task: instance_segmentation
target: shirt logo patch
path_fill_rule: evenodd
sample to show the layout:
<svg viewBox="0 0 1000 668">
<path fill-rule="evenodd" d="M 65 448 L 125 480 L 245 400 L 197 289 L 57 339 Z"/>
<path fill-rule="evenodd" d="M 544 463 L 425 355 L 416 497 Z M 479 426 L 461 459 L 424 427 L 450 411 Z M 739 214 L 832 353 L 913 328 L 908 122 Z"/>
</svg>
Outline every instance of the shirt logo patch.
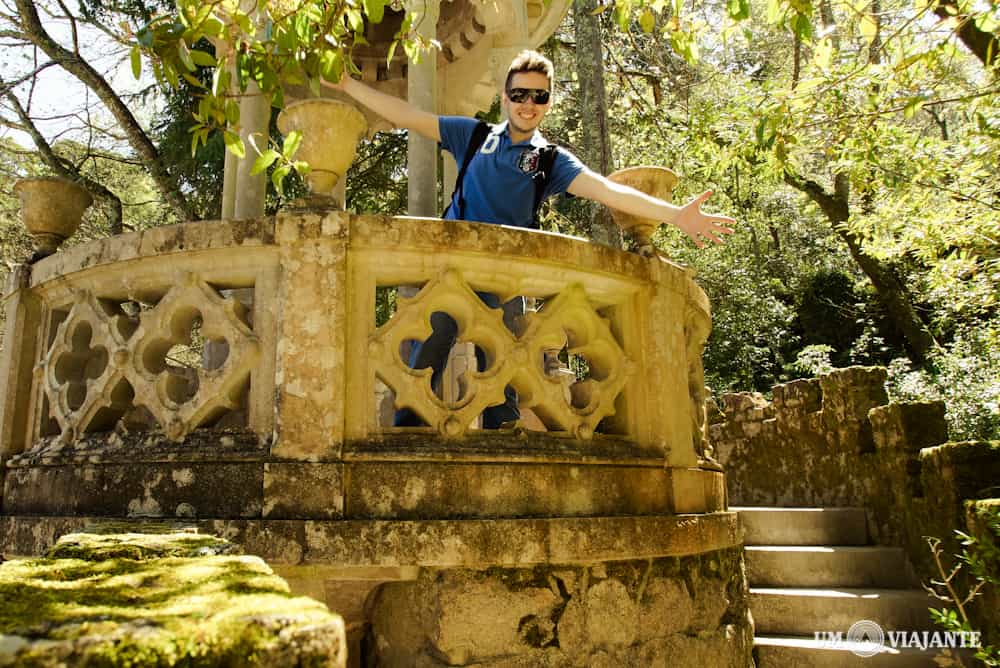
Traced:
<svg viewBox="0 0 1000 668">
<path fill-rule="evenodd" d="M 536 149 L 530 149 L 521 153 L 518 159 L 517 165 L 520 170 L 525 173 L 533 173 L 538 169 L 540 157 L 540 152 Z"/>
<path fill-rule="evenodd" d="M 485 154 L 490 154 L 496 151 L 499 144 L 499 135 L 491 133 L 487 137 L 480 150 L 480 153 Z"/>
</svg>

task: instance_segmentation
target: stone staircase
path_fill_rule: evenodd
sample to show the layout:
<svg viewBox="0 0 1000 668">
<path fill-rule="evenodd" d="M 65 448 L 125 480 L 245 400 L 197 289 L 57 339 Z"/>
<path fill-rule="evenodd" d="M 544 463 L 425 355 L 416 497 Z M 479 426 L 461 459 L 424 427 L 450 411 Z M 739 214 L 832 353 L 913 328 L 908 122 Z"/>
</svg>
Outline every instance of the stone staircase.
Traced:
<svg viewBox="0 0 1000 668">
<path fill-rule="evenodd" d="M 918 586 L 909 569 L 902 549 L 870 545 L 864 508 L 737 508 L 745 531 L 746 561 L 751 596 L 750 605 L 755 622 L 755 655 L 759 668 L 832 667 L 859 666 L 865 668 L 935 666 L 934 655 L 940 650 L 884 647 L 875 656 L 858 656 L 853 650 L 871 649 L 869 644 L 847 642 L 847 630 L 856 622 L 870 619 L 886 631 L 935 631 L 927 609 L 937 603 Z M 831 642 L 828 636 L 816 637 L 816 632 L 844 633 L 842 642 Z"/>
</svg>

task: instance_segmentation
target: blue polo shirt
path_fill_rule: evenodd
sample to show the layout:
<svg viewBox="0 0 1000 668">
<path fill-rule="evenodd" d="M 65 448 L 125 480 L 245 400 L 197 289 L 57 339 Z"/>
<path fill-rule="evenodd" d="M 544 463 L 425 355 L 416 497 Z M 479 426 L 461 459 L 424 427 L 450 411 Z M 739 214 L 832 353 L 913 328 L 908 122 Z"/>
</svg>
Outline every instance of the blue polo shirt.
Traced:
<svg viewBox="0 0 1000 668">
<path fill-rule="evenodd" d="M 466 220 L 533 228 L 533 206 L 535 187 L 532 177 L 538 166 L 539 150 L 549 144 L 537 130 L 529 140 L 513 145 L 505 122 L 493 127 L 477 153 L 471 160 L 463 181 Z M 441 145 L 453 155 L 460 168 L 477 121 L 467 117 L 440 116 L 439 121 Z M 543 199 L 564 192 L 585 167 L 575 156 L 560 147 L 557 151 L 552 173 L 543 194 Z M 454 196 L 444 215 L 444 219 L 457 219 L 459 215 L 458 199 Z"/>
</svg>

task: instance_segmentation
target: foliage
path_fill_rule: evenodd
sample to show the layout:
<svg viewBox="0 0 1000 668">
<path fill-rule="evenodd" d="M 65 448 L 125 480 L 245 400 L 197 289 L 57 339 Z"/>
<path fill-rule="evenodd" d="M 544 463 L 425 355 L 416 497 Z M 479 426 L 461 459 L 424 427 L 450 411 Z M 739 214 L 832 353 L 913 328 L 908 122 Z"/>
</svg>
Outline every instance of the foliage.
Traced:
<svg viewBox="0 0 1000 668">
<path fill-rule="evenodd" d="M 1000 509 L 987 507 L 980 519 L 984 530 L 978 536 L 960 531 L 955 532 L 963 548 L 957 556 L 958 562 L 950 569 L 943 564 L 941 541 L 935 538 L 927 539 L 941 579 L 931 581 L 930 592 L 948 605 L 942 608 L 930 610 L 934 623 L 948 631 L 969 633 L 975 631 L 970 620 L 969 605 L 987 590 L 1000 591 Z M 984 645 L 977 649 L 975 657 L 988 666 L 1000 666 L 1000 647 Z M 971 584 L 965 592 L 959 592 L 959 574 L 966 574 Z"/>
<path fill-rule="evenodd" d="M 950 437 L 955 440 L 995 439 L 1000 437 L 1000 376 L 996 373 L 1000 366 L 1000 345 L 997 340 L 998 331 L 963 332 L 949 348 L 940 350 L 925 369 L 914 369 L 906 359 L 896 359 L 889 366 L 888 389 L 893 400 L 911 401 L 940 400 L 945 401 Z"/>
<path fill-rule="evenodd" d="M 321 80 L 336 82 L 347 72 L 359 73 L 350 56 L 355 46 L 366 45 L 365 32 L 368 25 L 380 23 L 389 11 L 387 0 L 269 0 L 248 6 L 233 0 L 178 0 L 176 13 L 158 17 L 136 32 L 131 56 L 133 72 L 138 79 L 141 73 L 143 50 L 150 57 L 155 78 L 177 90 L 182 80 L 199 89 L 197 110 L 190 130 L 192 153 L 207 142 L 213 130 L 221 130 L 226 148 L 242 159 L 247 149 L 238 131 L 240 111 L 237 99 L 253 86 L 276 108 L 283 107 L 286 87 L 305 86 L 319 97 Z M 252 173 L 258 173 L 278 163 L 272 174 L 272 183 L 281 191 L 283 179 L 292 169 L 305 174 L 308 164 L 293 159 L 302 137 L 291 131 L 281 144 L 254 146 L 257 154 Z M 420 20 L 418 13 L 406 13 L 386 56 L 390 62 L 400 45 L 411 58 L 419 58 L 421 49 L 430 46 L 415 29 L 414 22 Z M 194 75 L 200 66 L 212 69 L 211 82 L 204 83 Z M 205 39 L 218 47 L 214 55 L 199 46 Z"/>
</svg>

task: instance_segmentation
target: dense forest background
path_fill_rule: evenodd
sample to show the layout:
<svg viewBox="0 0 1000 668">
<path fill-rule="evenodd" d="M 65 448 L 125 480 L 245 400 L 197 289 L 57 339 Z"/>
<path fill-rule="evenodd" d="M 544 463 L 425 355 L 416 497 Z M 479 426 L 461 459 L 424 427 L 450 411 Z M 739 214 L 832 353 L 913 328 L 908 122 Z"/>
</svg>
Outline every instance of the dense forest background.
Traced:
<svg viewBox="0 0 1000 668">
<path fill-rule="evenodd" d="M 704 358 L 711 391 L 767 391 L 773 384 L 851 364 L 887 365 L 894 398 L 946 400 L 953 439 L 1000 437 L 1000 169 L 1000 88 L 996 71 L 1000 13 L 994 4 L 887 0 L 746 3 L 706 1 L 683 7 L 658 0 L 607 2 L 577 0 L 559 30 L 541 49 L 556 62 L 555 103 L 544 132 L 601 172 L 642 164 L 670 166 L 681 178 L 675 202 L 712 189 L 711 209 L 739 219 L 738 232 L 724 245 L 699 251 L 673 229 L 662 227 L 655 241 L 662 255 L 695 268 L 713 304 L 713 329 Z M 0 136 L 0 253 L 7 268 L 29 254 L 11 186 L 20 176 L 54 173 L 83 181 L 97 198 L 76 241 L 188 219 L 218 217 L 225 141 L 216 131 L 191 155 L 190 113 L 212 72 L 200 67 L 171 87 L 148 82 L 124 92 L 108 73 L 129 64 L 131 33 L 164 7 L 85 0 L 73 9 L 58 1 L 0 0 L 0 63 L 0 124 L 18 133 Z M 405 133 L 386 133 L 363 145 L 349 177 L 348 207 L 357 210 L 400 215 L 406 207 Z M 94 93 L 84 112 L 68 113 L 59 133 L 46 132 L 43 114 L 33 109 L 33 81 L 49 67 L 62 67 Z M 542 226 L 615 246 L 631 243 L 616 233 L 605 211 L 581 201 L 559 199 L 546 206 Z M 98 31 L 121 51 L 104 69 L 92 67 L 78 35 Z M 271 211 L 297 192 L 294 172 L 284 193 L 269 193 Z M 47 30 L 52 18 L 69 27 L 59 36 Z"/>
</svg>

